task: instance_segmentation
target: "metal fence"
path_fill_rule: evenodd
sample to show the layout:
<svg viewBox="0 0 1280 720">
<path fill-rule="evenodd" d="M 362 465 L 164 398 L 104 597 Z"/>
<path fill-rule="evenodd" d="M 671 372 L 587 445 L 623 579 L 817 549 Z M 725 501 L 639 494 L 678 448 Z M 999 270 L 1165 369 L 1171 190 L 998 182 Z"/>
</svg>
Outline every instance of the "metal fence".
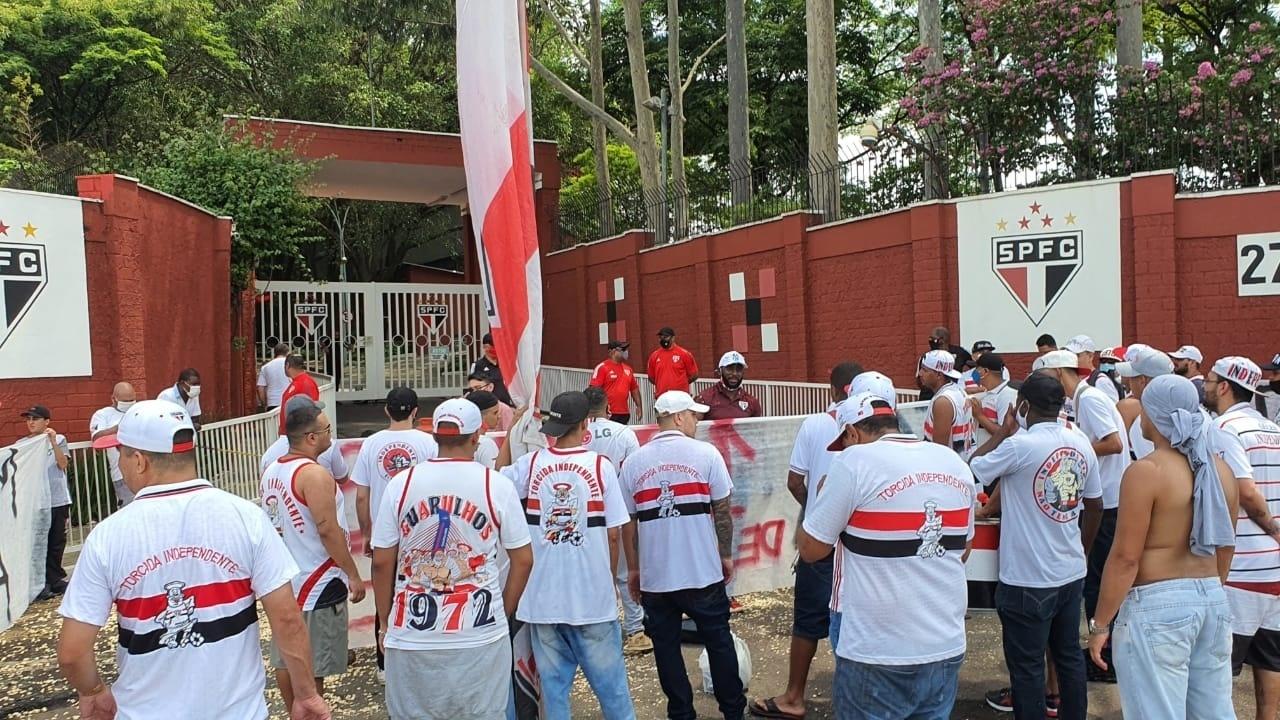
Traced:
<svg viewBox="0 0 1280 720">
<path fill-rule="evenodd" d="M 745 380 L 743 384 L 747 391 L 759 399 L 765 416 L 782 416 L 805 415 L 825 411 L 830 404 L 829 385 L 822 383 L 815 383 L 763 380 Z M 541 369 L 541 396 L 545 405 L 560 392 L 585 389 L 590 381 L 593 370 L 544 365 Z M 654 420 L 654 388 L 647 375 L 637 373 L 636 378 L 640 391 L 644 420 Z M 896 392 L 899 404 L 918 400 L 919 390 L 898 388 Z M 695 395 L 715 385 L 717 381 L 714 377 L 695 380 L 690 389 Z"/>
<path fill-rule="evenodd" d="M 217 487 L 245 499 L 256 500 L 260 494 L 259 461 L 265 451 L 279 436 L 279 408 L 266 412 L 203 425 L 197 436 L 197 468 L 199 475 Z M 68 477 L 72 501 L 67 543 L 69 552 L 75 552 L 95 525 L 120 507 L 114 493 L 106 452 L 92 450 L 91 442 L 69 443 Z M 332 422 L 337 425 L 334 381 L 323 376 L 316 376 L 320 389 L 321 399 Z"/>
</svg>

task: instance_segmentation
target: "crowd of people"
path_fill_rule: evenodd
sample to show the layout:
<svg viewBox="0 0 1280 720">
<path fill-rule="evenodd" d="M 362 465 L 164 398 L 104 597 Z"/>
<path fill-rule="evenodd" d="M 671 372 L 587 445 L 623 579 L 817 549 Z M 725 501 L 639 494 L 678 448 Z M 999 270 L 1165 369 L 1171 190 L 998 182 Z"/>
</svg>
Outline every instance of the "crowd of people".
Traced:
<svg viewBox="0 0 1280 720">
<path fill-rule="evenodd" d="M 378 670 L 392 718 L 525 718 L 516 701 L 512 638 L 526 628 L 540 681 L 542 718 L 568 719 L 573 678 L 580 668 L 607 719 L 635 717 L 624 657 L 651 651 L 670 719 L 697 717 L 681 647 L 685 617 L 706 647 L 714 695 L 723 717 L 803 718 L 812 662 L 824 638 L 837 656 L 832 700 L 837 718 L 950 718 L 966 651 L 967 561 L 977 524 L 999 522 L 1001 547 L 996 597 L 1010 686 L 988 692 L 987 703 L 1018 718 L 1086 718 L 1089 679 L 1116 679 L 1126 717 L 1233 717 L 1230 677 L 1248 663 L 1254 674 L 1259 719 L 1280 710 L 1280 524 L 1280 430 L 1273 420 L 1280 354 L 1263 367 L 1244 357 L 1224 357 L 1208 365 L 1193 345 L 1165 353 L 1142 344 L 1100 350 L 1083 334 L 1061 348 L 1045 335 L 1030 375 L 1015 381 L 991 342 L 955 347 L 944 327 L 933 331 L 915 378 L 928 404 L 922 439 L 904 431 L 892 378 L 848 360 L 829 373 L 831 406 L 800 424 L 786 486 L 802 509 L 787 685 L 778 696 L 746 697 L 732 633 L 733 481 L 719 449 L 694 437 L 699 420 L 760 416 L 761 404 L 743 385 L 748 360 L 734 349 L 719 357 L 714 386 L 691 396 L 698 363 L 665 326 L 647 364 L 658 432 L 642 446 L 629 424 L 645 420 L 626 341 L 613 341 L 585 390 L 560 393 L 541 412 L 513 408 L 488 336 L 461 396 L 438 404 L 424 432 L 415 391 L 396 387 L 385 398 L 386 428 L 367 436 L 349 469 L 333 443 L 334 428 L 300 357 L 280 349 L 259 378 L 261 405 L 281 407 L 281 436 L 262 458 L 260 502 L 241 501 L 197 477 L 193 451 L 199 415 L 199 374 L 188 370 L 155 401 L 135 402 L 132 387 L 116 386 L 112 406 L 94 416 L 94 447 L 108 451 L 123 508 L 90 532 L 68 585 L 51 569 L 47 591 L 64 592 L 58 660 L 79 697 L 82 717 L 267 717 L 259 646 L 257 600 L 271 624 L 270 663 L 291 718 L 328 718 L 323 680 L 347 670 L 347 607 L 367 593 L 351 547 L 371 558 Z M 100 677 L 92 647 L 113 606 L 118 614 L 119 678 L 109 689 Z M 26 412 L 30 433 L 50 438 L 51 473 L 66 466 L 65 439 L 48 429 L 49 412 L 37 405 Z M 357 529 L 347 527 L 341 481 L 355 482 Z M 506 431 L 501 448 L 486 433 Z"/>
</svg>

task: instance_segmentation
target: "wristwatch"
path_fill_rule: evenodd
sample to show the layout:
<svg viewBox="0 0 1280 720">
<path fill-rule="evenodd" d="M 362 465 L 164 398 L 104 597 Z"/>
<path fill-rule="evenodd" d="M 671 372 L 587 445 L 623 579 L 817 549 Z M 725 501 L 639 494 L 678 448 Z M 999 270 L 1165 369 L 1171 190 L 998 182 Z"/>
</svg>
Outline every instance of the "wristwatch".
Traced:
<svg viewBox="0 0 1280 720">
<path fill-rule="evenodd" d="M 1088 631 L 1090 636 L 1096 636 L 1108 634 L 1110 633 L 1110 625 L 1098 626 L 1093 618 L 1088 619 Z"/>
</svg>

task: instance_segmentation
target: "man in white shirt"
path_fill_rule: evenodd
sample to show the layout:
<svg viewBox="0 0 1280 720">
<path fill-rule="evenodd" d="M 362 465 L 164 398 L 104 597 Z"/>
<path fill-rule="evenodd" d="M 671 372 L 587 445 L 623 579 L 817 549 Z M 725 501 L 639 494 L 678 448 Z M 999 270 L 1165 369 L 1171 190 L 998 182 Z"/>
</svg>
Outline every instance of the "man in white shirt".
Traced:
<svg viewBox="0 0 1280 720">
<path fill-rule="evenodd" d="M 66 471 L 69 463 L 68 443 L 65 437 L 50 427 L 51 413 L 45 405 L 34 405 L 21 413 L 28 431 L 28 438 L 37 439 L 45 446 L 46 462 L 45 474 L 49 485 L 49 508 L 51 512 L 51 523 L 47 536 L 44 585 L 36 600 L 47 600 L 61 593 L 67 588 L 66 573 L 62 563 L 66 542 L 66 532 L 71 502 Z"/>
<path fill-rule="evenodd" d="M 616 472 L 620 474 L 623 462 L 640 447 L 636 434 L 630 427 L 609 419 L 607 396 L 600 387 L 590 386 L 584 390 L 590 412 L 585 447 L 610 459 Z M 629 572 L 625 552 L 619 552 L 615 572 L 615 584 L 623 609 L 622 625 L 625 638 L 623 648 L 625 655 L 637 655 L 653 650 L 652 640 L 643 632 L 643 607 L 630 596 L 627 585 Z"/>
<path fill-rule="evenodd" d="M 1118 402 L 1117 408 L 1121 415 L 1130 444 L 1130 455 L 1133 460 L 1142 459 L 1156 450 L 1154 444 L 1143 436 L 1141 428 L 1141 395 L 1152 379 L 1174 372 L 1174 364 L 1166 354 L 1144 344 L 1132 344 L 1125 350 L 1125 360 L 1117 364 L 1116 370 L 1128 392 L 1128 396 Z"/>
<path fill-rule="evenodd" d="M 1077 356 L 1077 366 L 1089 385 L 1097 388 L 1114 403 L 1119 401 L 1120 397 L 1119 389 L 1114 380 L 1097 368 L 1098 349 L 1093 339 L 1086 335 L 1077 335 L 1068 340 L 1063 349 L 1071 352 Z"/>
<path fill-rule="evenodd" d="M 352 480 L 356 485 L 357 518 L 364 544 L 366 556 L 372 556 L 372 528 L 376 519 L 375 514 L 381 509 L 384 492 L 393 476 L 415 465 L 437 456 L 438 449 L 433 436 L 416 428 L 419 402 L 416 392 L 409 387 L 398 387 L 389 391 L 386 398 L 385 413 L 390 421 L 387 429 L 378 432 L 363 440 L 351 473 Z M 385 657 L 379 647 L 377 654 L 378 673 L 385 671 Z M 382 627 L 375 624 L 375 634 Z"/>
<path fill-rule="evenodd" d="M 188 414 L 196 430 L 199 430 L 201 410 L 199 398 L 201 391 L 201 379 L 198 371 L 193 368 L 186 368 L 180 372 L 177 383 L 173 386 L 167 388 L 158 395 L 157 399 L 167 401 L 184 408 Z"/>
<path fill-rule="evenodd" d="M 96 411 L 90 420 L 91 439 L 96 440 L 101 437 L 115 433 L 119 423 L 126 411 L 136 403 L 136 394 L 132 385 L 126 382 L 120 382 L 114 386 L 110 405 Z M 121 507 L 132 501 L 133 495 L 125 484 L 119 468 L 119 451 L 110 448 L 106 453 L 114 492 Z"/>
<path fill-rule="evenodd" d="M 1204 393 L 1205 377 L 1202 373 L 1200 367 L 1204 360 L 1202 352 L 1195 345 L 1183 345 L 1168 355 L 1174 361 L 1175 373 L 1192 381 L 1204 401 Z"/>
<path fill-rule="evenodd" d="M 926 440 L 949 447 L 959 454 L 967 456 L 972 447 L 973 436 L 972 410 L 960 384 L 961 376 L 955 367 L 955 356 L 944 350 L 930 350 L 921 360 L 919 379 L 923 386 L 933 393 L 926 415 L 924 429 Z"/>
<path fill-rule="evenodd" d="M 433 413 L 433 435 L 440 454 L 395 475 L 387 489 L 374 528 L 373 586 L 378 620 L 377 644 L 387 652 L 386 706 L 392 718 L 503 718 L 509 704 L 512 651 L 508 638 L 508 617 L 520 602 L 533 562 L 529 531 L 515 490 L 506 479 L 473 461 L 482 429 L 480 411 L 465 399 L 443 401 Z M 503 552 L 509 563 L 504 587 L 500 578 Z"/>
<path fill-rule="evenodd" d="M 1268 362 L 1261 364 L 1262 381 L 1257 387 L 1255 406 L 1259 413 L 1275 422 L 1280 422 L 1280 353 L 1276 353 Z"/>
<path fill-rule="evenodd" d="M 605 456 L 582 447 L 589 420 L 588 400 L 581 391 L 569 391 L 554 397 L 540 432 L 554 440 L 553 446 L 524 456 L 502 471 L 515 485 L 517 494 L 525 502 L 526 520 L 532 531 L 534 566 L 515 616 L 529 627 L 541 688 L 542 711 L 548 720 L 566 720 L 571 716 L 570 695 L 576 671 L 582 668 L 607 720 L 633 720 L 635 716 L 627 681 L 613 580 L 621 527 L 630 522 L 618 478 L 611 462 Z"/>
<path fill-rule="evenodd" d="M 96 449 L 120 448 L 120 468 L 136 500 L 100 522 L 87 537 L 59 612 L 64 617 L 57 655 L 63 674 L 78 694 L 81 718 L 182 718 L 186 720 L 267 719 L 256 603 L 260 600 L 293 678 L 293 720 L 325 720 L 331 716 L 313 681 L 307 634 L 290 582 L 298 570 L 279 536 L 257 504 L 232 496 L 195 477 L 194 428 L 185 410 L 165 401 L 142 401 L 129 409 L 115 433 L 95 440 Z M 94 647 L 98 632 L 115 608 L 117 619 L 119 680 L 108 688 L 97 671 Z"/>
<path fill-rule="evenodd" d="M 334 479 L 339 486 L 346 481 L 350 474 L 350 470 L 338 444 L 334 442 L 315 459 Z M 287 435 L 281 435 L 264 453 L 259 462 L 259 475 L 263 474 L 272 464 L 289 452 L 289 441 Z M 282 411 L 287 414 L 289 407 L 301 407 L 313 405 L 324 410 L 325 404 L 321 402 L 316 402 L 305 396 L 296 396 L 288 401 Z"/>
<path fill-rule="evenodd" d="M 482 427 L 474 460 L 491 469 L 495 468 L 499 450 L 497 443 L 485 433 L 500 430 L 501 416 L 501 403 L 493 392 L 478 390 L 466 394 L 464 398 L 477 406 L 481 413 L 482 421 Z"/>
<path fill-rule="evenodd" d="M 1120 493 L 1120 480 L 1131 462 L 1127 431 L 1114 399 L 1106 395 L 1098 388 L 1088 384 L 1082 376 L 1090 371 L 1089 367 L 1080 366 L 1077 355 L 1068 350 L 1060 350 L 1045 354 L 1042 372 L 1046 372 L 1058 379 L 1074 406 L 1076 426 L 1087 436 L 1098 459 L 1103 492 L 1103 517 L 1088 559 L 1088 572 L 1083 592 L 1086 617 L 1093 617 L 1096 609 L 1102 574 L 1114 539 Z"/>
<path fill-rule="evenodd" d="M 290 451 L 266 469 L 261 479 L 261 504 L 300 569 L 291 582 L 308 632 L 317 691 L 323 695 L 325 677 L 345 673 L 348 663 L 348 597 L 357 604 L 365 597 L 364 582 L 350 553 L 343 494 L 331 475 L 316 460 L 332 443 L 333 426 L 319 405 L 310 399 L 299 396 L 286 401 L 285 427 Z M 270 658 L 286 708 L 292 707 L 293 699 L 289 672 L 273 637 Z"/>
<path fill-rule="evenodd" d="M 988 433 L 988 439 L 975 451 L 975 455 L 988 453 L 1006 437 L 1016 431 L 1017 427 L 1010 412 L 1016 399 L 1017 391 L 1009 384 L 1007 368 L 1002 358 L 994 353 L 985 353 L 976 361 L 977 385 L 984 394 L 981 398 L 970 398 L 969 402 L 972 415 L 976 424 Z"/>
<path fill-rule="evenodd" d="M 838 434 L 829 447 L 842 452 L 831 462 L 825 482 L 807 512 L 798 536 L 800 557 L 810 563 L 827 555 L 836 544 L 841 566 L 842 620 L 833 693 L 838 719 L 869 720 L 879 717 L 949 719 L 956 697 L 959 670 L 966 648 L 964 619 L 968 596 L 963 559 L 974 532 L 974 478 L 966 464 L 950 449 L 900 433 L 894 407 L 874 394 L 864 393 L 847 398 L 837 409 Z"/>
<path fill-rule="evenodd" d="M 733 487 L 722 455 L 712 444 L 694 439 L 699 415 L 709 409 L 682 391 L 667 391 L 654 402 L 659 432 L 627 459 L 621 477 L 628 510 L 636 521 L 624 528 L 623 548 L 628 555 L 630 593 L 644 605 L 646 631 L 654 643 L 654 659 L 663 693 L 667 696 L 667 717 L 677 720 L 696 719 L 692 691 L 681 650 L 682 617 L 686 615 L 693 621 L 707 651 L 714 693 L 722 716 L 728 720 L 742 719 L 746 704 L 736 650 L 730 630 L 730 608 L 725 586 L 733 576 L 733 522 L 730 497 Z"/>
<path fill-rule="evenodd" d="M 800 560 L 796 563 L 793 599 L 793 621 L 789 654 L 789 670 L 786 690 L 782 695 L 751 699 L 750 710 L 754 716 L 775 717 L 780 713 L 801 716 L 805 714 L 805 692 L 808 674 L 820 640 L 830 636 L 833 559 L 829 556 L 813 563 Z M 826 411 L 808 416 L 801 425 L 793 444 L 786 486 L 801 507 L 801 517 L 814 496 L 834 454 L 827 449 L 831 438 L 837 434 L 835 407 L 848 397 L 848 389 L 853 380 L 864 371 L 856 362 L 843 362 L 831 369 L 828 391 L 831 401 Z"/>
<path fill-rule="evenodd" d="M 996 605 L 1002 623 L 1004 652 L 1012 687 L 993 693 L 992 707 L 1004 707 L 1009 700 L 1017 720 L 1039 720 L 1047 716 L 1046 678 L 1041 660 L 1049 650 L 1057 670 L 1059 703 L 1056 718 L 1083 720 L 1087 714 L 1087 681 L 1085 661 L 1079 650 L 1079 624 L 1087 557 L 1102 516 L 1102 490 L 1096 454 L 1084 434 L 1057 422 L 1066 395 L 1059 381 L 1044 373 L 1032 373 L 1017 392 L 1016 418 L 1027 430 L 1016 433 L 970 462 L 975 478 L 988 488 L 999 479 L 1002 494 L 1001 547 Z"/>
<path fill-rule="evenodd" d="M 284 343 L 279 343 L 275 346 L 273 359 L 262 365 L 257 378 L 257 390 L 259 405 L 267 410 L 280 406 L 282 395 L 291 381 L 285 370 L 285 360 L 289 353 L 289 346 Z"/>
</svg>

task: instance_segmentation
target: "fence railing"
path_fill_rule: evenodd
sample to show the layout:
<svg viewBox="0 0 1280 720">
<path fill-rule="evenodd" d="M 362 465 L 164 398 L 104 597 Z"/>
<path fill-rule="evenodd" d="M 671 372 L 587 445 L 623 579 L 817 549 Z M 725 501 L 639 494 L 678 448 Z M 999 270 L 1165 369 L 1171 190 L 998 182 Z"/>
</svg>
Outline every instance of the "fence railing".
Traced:
<svg viewBox="0 0 1280 720">
<path fill-rule="evenodd" d="M 829 385 L 822 383 L 814 383 L 766 380 L 744 380 L 746 390 L 759 399 L 765 416 L 782 416 L 805 415 L 824 411 L 830 405 Z M 590 382 L 593 370 L 544 365 L 541 369 L 541 395 L 543 406 L 561 392 L 584 389 Z M 646 374 L 636 374 L 645 420 L 652 421 L 654 417 L 653 403 L 655 399 L 653 386 Z M 896 392 L 899 404 L 918 400 L 919 390 L 898 388 Z M 694 395 L 714 386 L 717 380 L 713 378 L 704 378 L 695 381 L 690 389 Z"/>
<path fill-rule="evenodd" d="M 243 498 L 255 500 L 260 496 L 259 460 L 265 451 L 279 436 L 279 408 L 266 412 L 203 425 L 198 433 L 196 453 L 198 474 L 219 488 Z M 92 528 L 120 507 L 114 489 L 106 452 L 92 450 L 92 442 L 69 443 L 68 477 L 72 499 L 67 545 L 69 551 L 76 551 Z M 321 397 L 330 420 L 336 425 L 336 394 L 332 379 L 316 375 Z"/>
</svg>

